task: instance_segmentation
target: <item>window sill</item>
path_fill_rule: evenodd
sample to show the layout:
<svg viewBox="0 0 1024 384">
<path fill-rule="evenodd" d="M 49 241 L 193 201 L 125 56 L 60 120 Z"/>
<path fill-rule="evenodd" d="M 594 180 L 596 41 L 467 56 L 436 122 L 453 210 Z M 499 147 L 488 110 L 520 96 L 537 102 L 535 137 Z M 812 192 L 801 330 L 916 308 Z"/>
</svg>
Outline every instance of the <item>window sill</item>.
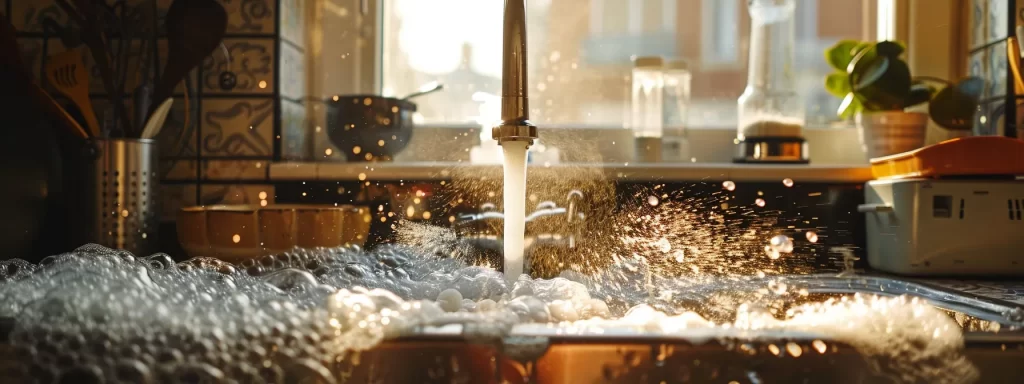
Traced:
<svg viewBox="0 0 1024 384">
<path fill-rule="evenodd" d="M 787 178 L 801 182 L 862 183 L 872 179 L 870 169 L 867 165 L 758 165 L 723 163 L 670 163 L 648 164 L 601 164 L 570 163 L 547 166 L 531 165 L 530 170 L 540 171 L 549 169 L 555 172 L 564 169 L 586 167 L 600 168 L 608 180 L 633 182 L 716 181 L 722 180 L 743 181 L 780 181 Z M 271 165 L 270 176 L 272 181 L 421 181 L 450 180 L 456 168 L 460 173 L 497 172 L 498 165 L 472 165 L 456 162 L 356 163 L 304 162 L 284 162 Z"/>
</svg>

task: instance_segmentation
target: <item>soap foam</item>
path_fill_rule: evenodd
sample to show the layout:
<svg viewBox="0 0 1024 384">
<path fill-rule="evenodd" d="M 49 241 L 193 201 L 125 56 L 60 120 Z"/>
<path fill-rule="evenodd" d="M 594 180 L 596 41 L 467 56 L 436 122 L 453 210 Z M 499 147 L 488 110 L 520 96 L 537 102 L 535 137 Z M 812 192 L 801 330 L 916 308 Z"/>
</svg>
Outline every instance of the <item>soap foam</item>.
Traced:
<svg viewBox="0 0 1024 384">
<path fill-rule="evenodd" d="M 533 279 L 524 275 L 510 285 L 501 273 L 431 252 L 399 245 L 384 245 L 369 253 L 357 248 L 302 250 L 263 258 L 237 266 L 203 257 L 176 264 L 162 253 L 144 258 L 90 244 L 72 253 L 51 257 L 36 266 L 17 259 L 0 263 L 0 317 L 14 319 L 9 341 L 16 351 L 18 374 L 35 377 L 92 378 L 171 381 L 179 378 L 232 379 L 242 382 L 319 378 L 328 383 L 340 361 L 391 338 L 420 333 L 429 328 L 465 324 L 464 331 L 506 336 L 546 329 L 555 333 L 585 336 L 626 330 L 635 334 L 713 338 L 748 330 L 750 338 L 764 330 L 800 331 L 847 343 L 867 357 L 878 373 L 896 378 L 898 382 L 968 382 L 978 374 L 960 354 L 963 344 L 957 325 L 939 311 L 916 299 L 864 296 L 797 307 L 784 314 L 774 313 L 757 299 L 791 291 L 776 281 L 753 292 L 749 281 L 726 280 L 716 289 L 700 290 L 684 281 L 657 277 L 649 282 L 628 280 L 647 274 L 643 263 L 632 259 L 618 263 L 602 275 L 588 276 L 570 273 L 555 279 Z M 730 321 L 714 321 L 694 311 L 702 305 L 732 308 Z M 614 286 L 599 283 L 621 278 Z M 724 308 L 714 316 L 726 317 Z M 648 284 L 657 287 L 652 296 Z"/>
</svg>

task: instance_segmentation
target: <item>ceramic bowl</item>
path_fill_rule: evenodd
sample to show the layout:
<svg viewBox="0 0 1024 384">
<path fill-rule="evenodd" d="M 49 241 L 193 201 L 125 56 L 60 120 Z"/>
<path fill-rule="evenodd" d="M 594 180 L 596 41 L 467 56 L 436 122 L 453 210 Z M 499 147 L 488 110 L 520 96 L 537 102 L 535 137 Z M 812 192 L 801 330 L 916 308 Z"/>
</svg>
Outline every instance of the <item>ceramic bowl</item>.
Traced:
<svg viewBox="0 0 1024 384">
<path fill-rule="evenodd" d="M 307 205 L 273 205 L 262 207 L 251 205 L 213 205 L 183 208 L 179 213 L 177 223 L 178 240 L 190 257 L 205 256 L 235 263 L 269 254 L 277 254 L 296 248 L 337 247 L 351 245 L 363 245 L 367 238 L 372 217 L 369 208 L 346 205 L 333 206 Z"/>
</svg>

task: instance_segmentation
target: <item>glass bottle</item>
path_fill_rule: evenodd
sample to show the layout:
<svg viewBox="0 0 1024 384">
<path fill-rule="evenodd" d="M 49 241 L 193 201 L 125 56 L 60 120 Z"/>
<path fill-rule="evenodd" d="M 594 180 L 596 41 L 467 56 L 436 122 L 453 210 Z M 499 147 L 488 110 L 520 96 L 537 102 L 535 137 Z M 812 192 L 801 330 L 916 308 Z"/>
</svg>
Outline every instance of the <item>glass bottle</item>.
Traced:
<svg viewBox="0 0 1024 384">
<path fill-rule="evenodd" d="M 661 158 L 661 138 L 663 134 L 663 121 L 664 79 L 663 70 L 664 62 L 661 57 L 635 57 L 632 73 L 632 91 L 630 125 L 636 140 L 636 157 L 639 162 L 658 162 Z"/>
<path fill-rule="evenodd" d="M 794 64 L 795 58 L 795 30 L 794 13 L 796 0 L 748 0 L 748 8 L 751 19 L 751 36 L 749 50 L 748 82 L 745 90 L 738 100 L 738 136 L 739 140 L 788 137 L 801 138 L 804 123 L 804 115 L 803 104 L 797 92 L 797 81 Z"/>
</svg>

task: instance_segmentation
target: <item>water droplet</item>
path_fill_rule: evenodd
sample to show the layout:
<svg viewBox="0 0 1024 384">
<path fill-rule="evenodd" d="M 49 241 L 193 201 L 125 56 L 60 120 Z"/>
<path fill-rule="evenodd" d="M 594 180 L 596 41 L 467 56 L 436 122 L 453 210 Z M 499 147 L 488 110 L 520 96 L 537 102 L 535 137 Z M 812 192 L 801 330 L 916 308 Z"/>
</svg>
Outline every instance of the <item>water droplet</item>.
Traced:
<svg viewBox="0 0 1024 384">
<path fill-rule="evenodd" d="M 790 342 L 786 344 L 786 349 L 789 354 L 794 357 L 799 357 L 801 356 L 803 351 L 801 347 L 795 343 L 791 342 Z"/>
<path fill-rule="evenodd" d="M 676 250 L 674 254 L 674 258 L 676 262 L 680 263 L 684 262 L 685 256 L 685 254 L 683 250 Z"/>
<path fill-rule="evenodd" d="M 241 236 L 238 234 L 234 234 L 232 237 L 233 244 L 234 243 L 238 244 L 241 240 Z"/>
<path fill-rule="evenodd" d="M 783 253 L 791 253 L 794 248 L 793 240 L 789 237 L 784 235 L 778 235 L 770 239 L 770 245 L 772 249 L 778 252 Z"/>
<path fill-rule="evenodd" d="M 724 181 L 722 185 L 725 190 L 730 191 L 734 191 L 736 187 L 734 182 L 730 181 Z"/>
<path fill-rule="evenodd" d="M 782 182 L 784 186 L 788 187 L 792 187 L 794 184 L 793 180 L 789 178 L 785 178 Z"/>
<path fill-rule="evenodd" d="M 755 204 L 759 207 L 764 207 L 766 204 L 765 200 L 762 198 L 758 198 L 755 200 Z"/>
<path fill-rule="evenodd" d="M 806 233 L 806 237 L 808 241 L 812 243 L 816 243 L 818 240 L 818 236 L 815 231 L 807 231 Z"/>
<path fill-rule="evenodd" d="M 655 206 L 659 205 L 660 201 L 658 197 L 652 195 L 647 197 L 647 201 L 649 205 L 654 206 Z"/>
<path fill-rule="evenodd" d="M 826 343 L 821 340 L 815 340 L 813 341 L 812 342 L 812 346 L 819 354 L 823 354 L 827 351 L 827 347 Z"/>
</svg>

